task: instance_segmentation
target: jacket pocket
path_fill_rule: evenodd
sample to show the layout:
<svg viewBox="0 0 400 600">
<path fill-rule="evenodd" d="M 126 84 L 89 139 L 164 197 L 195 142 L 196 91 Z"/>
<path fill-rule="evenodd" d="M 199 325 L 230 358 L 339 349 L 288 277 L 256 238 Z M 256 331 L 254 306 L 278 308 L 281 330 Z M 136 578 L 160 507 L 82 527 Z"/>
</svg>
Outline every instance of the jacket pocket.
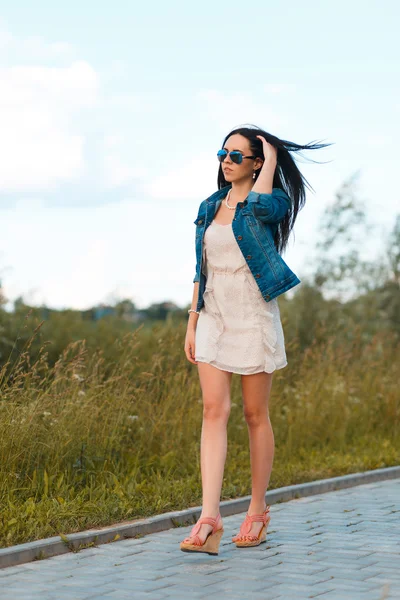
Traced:
<svg viewBox="0 0 400 600">
<path fill-rule="evenodd" d="M 276 281 L 281 281 L 285 274 L 281 257 L 275 246 L 272 235 L 272 231 L 270 225 L 265 223 L 260 222 L 257 218 L 252 215 L 246 216 L 247 223 L 258 244 L 260 250 L 263 254 L 271 269 Z"/>
<path fill-rule="evenodd" d="M 194 223 L 196 226 L 196 239 L 200 237 L 204 229 L 205 223 L 205 215 L 199 215 L 194 222 Z"/>
</svg>

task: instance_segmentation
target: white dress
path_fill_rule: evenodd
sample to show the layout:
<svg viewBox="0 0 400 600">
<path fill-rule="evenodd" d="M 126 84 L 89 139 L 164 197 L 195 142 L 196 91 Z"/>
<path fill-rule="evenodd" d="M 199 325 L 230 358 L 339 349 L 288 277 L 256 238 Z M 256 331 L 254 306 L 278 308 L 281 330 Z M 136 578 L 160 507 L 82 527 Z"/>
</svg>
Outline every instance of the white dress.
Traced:
<svg viewBox="0 0 400 600">
<path fill-rule="evenodd" d="M 287 365 L 283 330 L 277 298 L 265 301 L 235 239 L 231 224 L 223 225 L 216 223 L 214 219 L 204 234 L 203 257 L 203 270 L 207 277 L 203 306 L 198 317 L 195 340 L 195 361 L 208 363 L 222 370 L 240 374 L 252 374 L 264 371 L 270 373 Z"/>
</svg>

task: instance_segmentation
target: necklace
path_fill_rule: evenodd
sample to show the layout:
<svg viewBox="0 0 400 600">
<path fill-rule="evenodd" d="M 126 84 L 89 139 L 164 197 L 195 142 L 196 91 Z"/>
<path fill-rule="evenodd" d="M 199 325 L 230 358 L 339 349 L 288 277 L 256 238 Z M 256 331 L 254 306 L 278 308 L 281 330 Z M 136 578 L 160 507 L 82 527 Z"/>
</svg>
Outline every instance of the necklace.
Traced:
<svg viewBox="0 0 400 600">
<path fill-rule="evenodd" d="M 225 204 L 228 208 L 232 210 L 236 209 L 236 206 L 230 206 L 228 202 L 228 199 L 230 195 L 232 188 L 228 191 L 228 193 L 225 199 Z"/>
</svg>

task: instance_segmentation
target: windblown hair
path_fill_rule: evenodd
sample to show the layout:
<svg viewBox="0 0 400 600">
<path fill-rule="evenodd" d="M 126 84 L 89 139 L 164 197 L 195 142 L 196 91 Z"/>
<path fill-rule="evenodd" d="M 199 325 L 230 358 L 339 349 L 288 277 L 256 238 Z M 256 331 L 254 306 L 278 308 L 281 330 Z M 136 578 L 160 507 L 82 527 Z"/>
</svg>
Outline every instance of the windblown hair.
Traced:
<svg viewBox="0 0 400 600">
<path fill-rule="evenodd" d="M 306 197 L 305 188 L 313 189 L 298 168 L 290 152 L 298 152 L 302 150 L 310 150 L 323 148 L 333 144 L 324 144 L 311 142 L 305 145 L 300 145 L 290 141 L 280 139 L 255 125 L 233 129 L 225 138 L 221 146 L 221 149 L 232 134 L 240 134 L 249 140 L 252 155 L 264 159 L 262 141 L 255 136 L 261 135 L 272 145 L 277 149 L 277 164 L 273 179 L 273 187 L 279 188 L 286 192 L 291 200 L 291 207 L 285 217 L 278 225 L 274 240 L 274 244 L 280 254 L 284 251 L 298 214 L 305 204 Z M 221 162 L 218 172 L 217 184 L 219 189 L 230 184 L 225 178 Z M 255 182 L 258 178 L 261 168 L 256 173 Z"/>
</svg>

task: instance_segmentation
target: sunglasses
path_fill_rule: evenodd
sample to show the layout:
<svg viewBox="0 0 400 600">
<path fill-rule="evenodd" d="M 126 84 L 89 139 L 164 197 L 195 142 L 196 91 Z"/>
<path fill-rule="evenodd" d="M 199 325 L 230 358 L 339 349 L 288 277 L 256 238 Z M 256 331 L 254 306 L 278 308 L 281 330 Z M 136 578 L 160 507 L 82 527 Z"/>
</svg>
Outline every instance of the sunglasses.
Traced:
<svg viewBox="0 0 400 600">
<path fill-rule="evenodd" d="M 241 152 L 237 151 L 233 151 L 229 152 L 229 154 L 230 158 L 234 164 L 241 164 L 244 157 L 245 158 L 255 159 L 257 157 L 255 156 L 244 156 Z M 217 153 L 217 157 L 220 163 L 221 162 L 222 163 L 225 159 L 227 157 L 228 153 L 225 149 L 220 149 Z"/>
</svg>

